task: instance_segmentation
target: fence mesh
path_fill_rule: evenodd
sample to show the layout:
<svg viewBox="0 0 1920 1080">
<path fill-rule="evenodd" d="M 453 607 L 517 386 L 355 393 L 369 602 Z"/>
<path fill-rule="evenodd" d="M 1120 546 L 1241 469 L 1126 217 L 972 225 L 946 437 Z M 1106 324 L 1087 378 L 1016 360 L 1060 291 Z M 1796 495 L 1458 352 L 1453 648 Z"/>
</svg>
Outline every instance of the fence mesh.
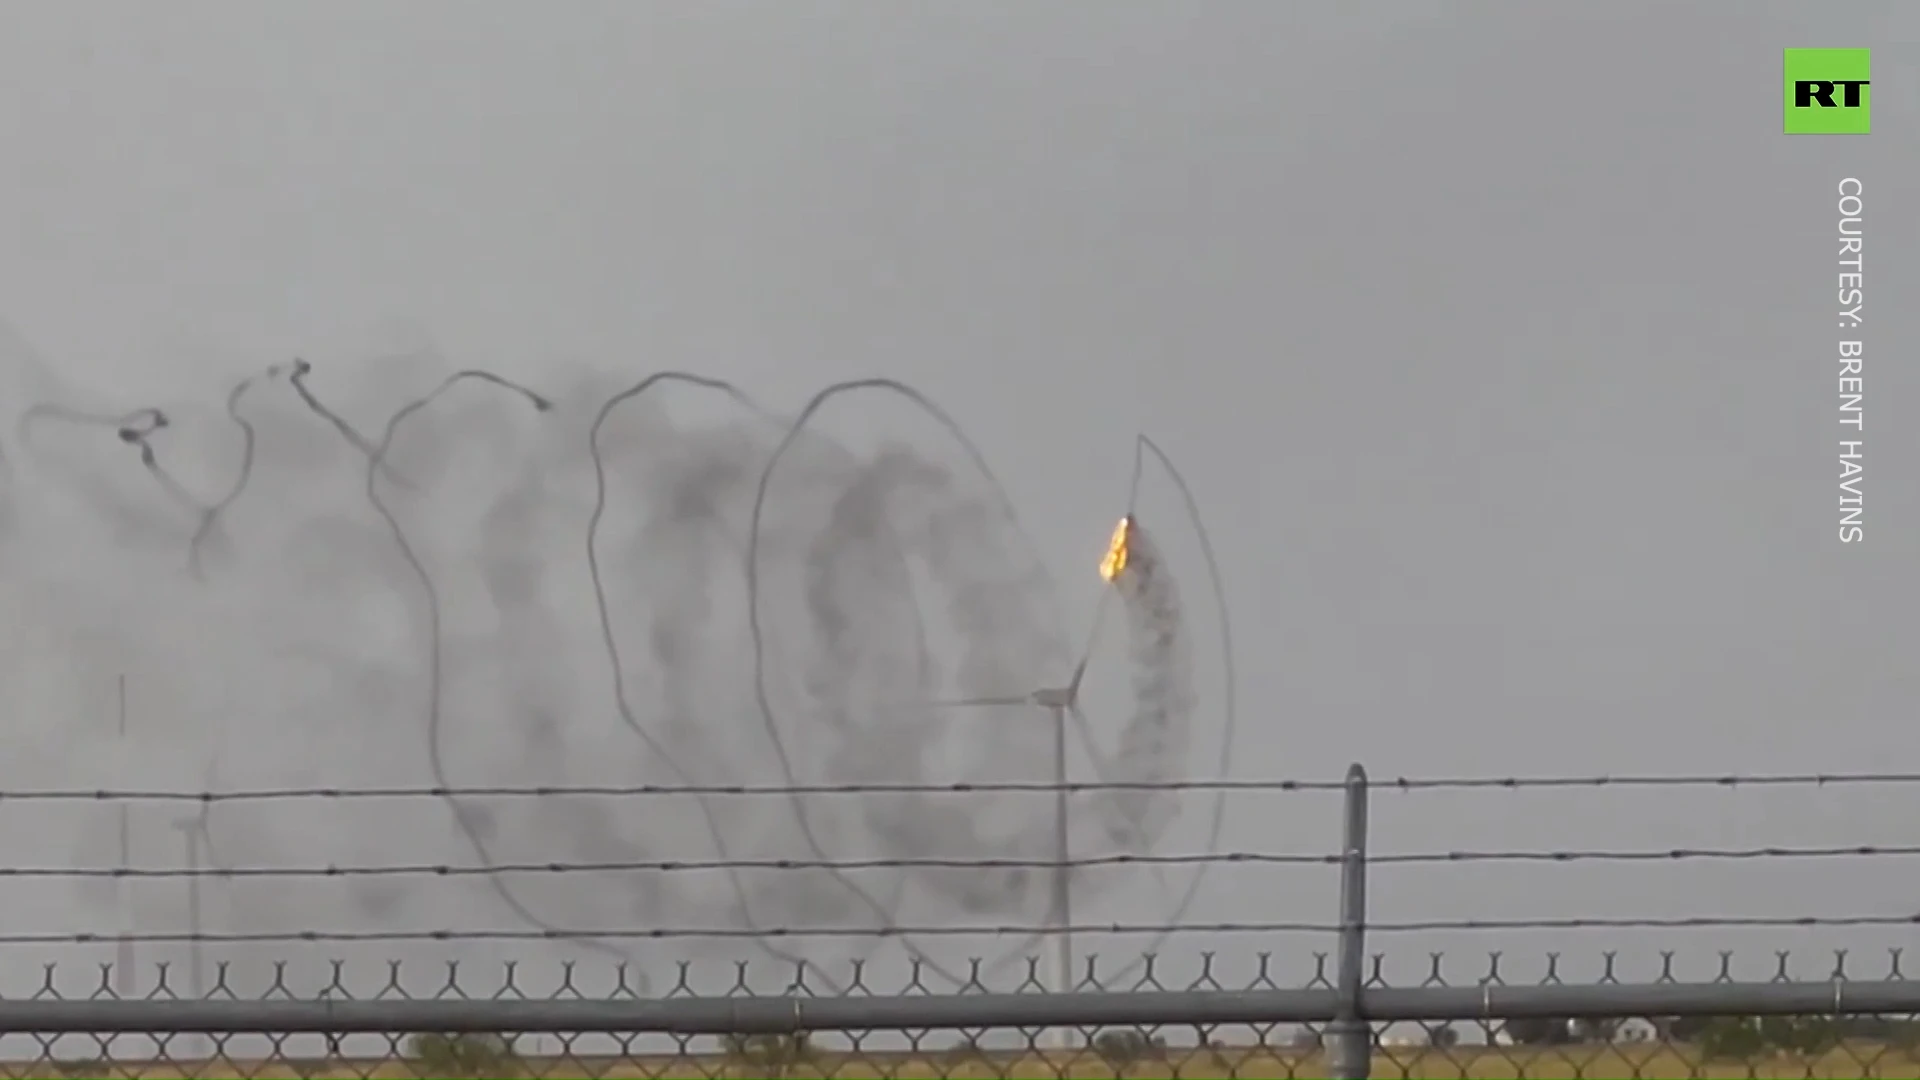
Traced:
<svg viewBox="0 0 1920 1080">
<path fill-rule="evenodd" d="M 182 993 L 183 973 L 164 963 L 142 972 L 130 1001 L 111 968 L 47 965 L 36 993 L 0 1007 L 0 1056 L 6 1076 L 283 1077 L 1030 1077 L 1310 1077 L 1330 1075 L 1329 1022 L 1336 1007 L 1332 961 L 1321 956 L 1303 970 L 1282 971 L 1269 957 L 1208 957 L 1172 972 L 1156 959 L 1123 985 L 1105 985 L 1095 958 L 1075 995 L 1047 993 L 1035 959 L 1004 986 L 980 986 L 965 994 L 932 994 L 920 983 L 875 984 L 857 970 L 830 996 L 799 970 L 784 972 L 784 993 L 760 994 L 752 965 L 677 964 L 655 998 L 642 998 L 619 970 L 590 973 L 571 963 L 535 977 L 513 964 L 327 966 L 320 972 L 281 962 L 256 973 L 216 963 L 200 999 Z M 1525 966 L 1498 955 L 1426 958 L 1427 976 L 1380 1012 L 1459 1011 L 1463 999 L 1429 992 L 1464 987 L 1470 1000 L 1496 986 L 1507 992 L 1492 1008 L 1537 1013 L 1555 1002 L 1526 994 L 1536 988 L 1614 990 L 1613 1001 L 1561 997 L 1569 1011 L 1599 1015 L 1375 1021 L 1370 1040 L 1372 1075 L 1386 1077 L 1920 1076 L 1920 1019 L 1909 1013 L 1793 1014 L 1794 1003 L 1767 989 L 1806 989 L 1800 1001 L 1830 1000 L 1836 976 L 1920 1007 L 1920 989 L 1903 986 L 1899 955 L 1892 952 L 1869 965 L 1856 958 L 1769 956 L 1777 982 L 1736 982 L 1731 955 L 1697 972 L 1677 969 L 1671 957 L 1634 971 L 1612 957 L 1579 976 L 1556 957 Z M 1645 986 L 1672 988 L 1683 1015 L 1633 1015 L 1622 1008 Z M 1367 990 L 1387 990 L 1384 955 L 1368 960 Z M 1760 1012 L 1702 1015 L 1717 997 Z M 1049 1024 L 1074 1014 L 1110 1023 Z"/>
<path fill-rule="evenodd" d="M 130 857 L 21 860 L 0 867 L 0 1076 L 838 1077 L 1313 1077 L 1920 1076 L 1920 983 L 1908 982 L 1901 960 L 1920 916 L 1887 903 L 1920 847 L 1902 842 L 1897 825 L 1856 842 L 1755 842 L 1744 828 L 1691 829 L 1646 844 L 1387 846 L 1403 797 L 1645 792 L 1874 791 L 1878 808 L 1920 792 L 1920 775 L 1884 774 L 1366 778 L 1341 781 L 1231 781 L 1240 797 L 1293 799 L 1265 849 L 1107 853 L 1060 859 L 638 853 L 627 859 L 449 859 L 443 838 L 412 852 L 316 827 L 339 808 L 370 808 L 359 829 L 422 807 L 487 812 L 564 802 L 916 796 L 975 800 L 1053 794 L 1048 784 L 755 787 L 304 788 L 212 791 L 4 790 L 0 807 L 44 830 L 125 808 L 141 840 Z M 1072 912 L 914 909 L 910 890 L 924 876 L 986 873 L 1069 876 L 1089 899 Z M 891 883 L 886 910 L 751 921 L 719 898 L 818 887 L 827 872 Z M 1650 902 L 1652 875 L 1694 867 L 1765 877 L 1726 878 L 1714 909 L 1689 912 Z M 1523 873 L 1591 874 L 1593 914 L 1544 911 Z M 314 823 L 315 844 L 252 842 L 247 823 L 276 806 Z M 595 916 L 544 926 L 513 918 L 488 890 L 504 881 L 537 907 Z M 1200 903 L 1169 920 L 1167 874 L 1216 871 Z M 645 903 L 660 881 L 707 883 L 702 903 Z M 1506 831 L 1552 835 L 1553 815 L 1508 813 Z M 1815 870 L 1846 888 L 1807 889 Z M 1181 781 L 1157 786 L 1205 791 L 1223 784 Z M 1129 785 L 1071 784 L 1070 795 Z M 276 818 L 271 837 L 300 836 Z"/>
</svg>

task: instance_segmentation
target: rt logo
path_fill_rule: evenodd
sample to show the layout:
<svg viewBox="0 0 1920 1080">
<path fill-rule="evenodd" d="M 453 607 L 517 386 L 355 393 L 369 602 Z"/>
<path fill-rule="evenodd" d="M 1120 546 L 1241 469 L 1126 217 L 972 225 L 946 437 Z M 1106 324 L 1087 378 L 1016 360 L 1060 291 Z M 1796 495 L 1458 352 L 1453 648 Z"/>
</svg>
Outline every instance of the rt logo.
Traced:
<svg viewBox="0 0 1920 1080">
<path fill-rule="evenodd" d="M 1785 132 L 1789 134 L 1864 134 L 1870 131 L 1869 49 L 1786 49 L 1784 66 Z"/>
</svg>

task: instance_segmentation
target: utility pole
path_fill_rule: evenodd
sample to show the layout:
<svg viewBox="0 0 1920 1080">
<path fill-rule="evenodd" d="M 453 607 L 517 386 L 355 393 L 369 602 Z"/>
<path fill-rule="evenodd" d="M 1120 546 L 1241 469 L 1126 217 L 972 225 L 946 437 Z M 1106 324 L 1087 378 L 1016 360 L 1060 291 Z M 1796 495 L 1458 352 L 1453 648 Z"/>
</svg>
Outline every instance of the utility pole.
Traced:
<svg viewBox="0 0 1920 1080">
<path fill-rule="evenodd" d="M 189 988 L 192 1000 L 205 1000 L 206 992 L 201 936 L 202 919 L 201 888 L 202 845 L 204 838 L 204 824 L 199 818 L 189 817 L 176 820 L 173 825 L 182 832 L 185 843 L 186 866 L 188 870 L 186 903 L 189 943 Z"/>
<path fill-rule="evenodd" d="M 1071 855 L 1069 821 L 1067 746 L 1067 709 L 1063 705 L 1053 708 L 1055 767 L 1055 863 L 1053 879 L 1053 915 L 1056 931 L 1054 992 L 1062 994 L 1071 993 L 1074 988 L 1071 887 Z M 1056 1030 L 1061 1050 L 1067 1053 L 1076 1052 L 1073 1027 L 1063 1027 Z"/>
<path fill-rule="evenodd" d="M 134 947 L 132 938 L 134 927 L 131 880 L 127 873 L 132 867 L 130 809 L 125 798 L 116 799 L 120 876 L 118 893 L 122 930 L 116 945 L 114 983 L 116 995 L 123 1000 L 131 999 L 135 993 L 135 970 Z M 117 734 L 122 761 L 131 761 L 132 756 L 127 747 L 128 719 L 127 679 L 124 673 L 117 678 Z"/>
</svg>

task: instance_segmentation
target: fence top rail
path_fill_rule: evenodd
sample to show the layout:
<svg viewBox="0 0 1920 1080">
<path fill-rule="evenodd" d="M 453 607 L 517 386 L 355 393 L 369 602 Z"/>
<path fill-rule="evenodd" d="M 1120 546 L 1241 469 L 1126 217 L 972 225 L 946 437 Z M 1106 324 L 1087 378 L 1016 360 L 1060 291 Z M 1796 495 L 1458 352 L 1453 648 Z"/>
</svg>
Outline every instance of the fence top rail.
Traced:
<svg viewBox="0 0 1920 1080">
<path fill-rule="evenodd" d="M 1341 1014 L 1341 994 L 1331 989 L 1243 991 L 1102 992 L 867 996 L 700 997 L 586 1000 L 216 1000 L 0 1000 L 0 1030 L 40 1033 L 164 1033 L 249 1034 L 443 1032 L 754 1034 L 810 1031 L 1065 1026 L 1097 1027 L 1301 1023 L 1327 1023 Z M 1392 988 L 1367 988 L 1361 994 L 1361 1016 L 1374 1021 L 1498 1021 L 1530 1017 L 1593 1017 L 1749 1015 L 1849 1016 L 1920 1012 L 1920 981 L 1834 981 L 1822 983 L 1735 982 Z"/>
</svg>

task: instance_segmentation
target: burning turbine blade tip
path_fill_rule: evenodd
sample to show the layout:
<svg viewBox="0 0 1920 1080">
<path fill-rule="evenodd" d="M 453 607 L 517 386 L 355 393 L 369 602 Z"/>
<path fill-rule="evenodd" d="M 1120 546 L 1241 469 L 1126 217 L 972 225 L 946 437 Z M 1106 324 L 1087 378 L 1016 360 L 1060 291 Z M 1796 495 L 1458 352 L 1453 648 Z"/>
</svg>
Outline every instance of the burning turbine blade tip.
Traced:
<svg viewBox="0 0 1920 1080">
<path fill-rule="evenodd" d="M 1113 533 L 1108 549 L 1099 566 L 1100 574 L 1104 581 L 1112 582 L 1127 566 L 1129 552 L 1128 547 L 1133 519 L 1128 515 L 1121 518 Z"/>
</svg>

